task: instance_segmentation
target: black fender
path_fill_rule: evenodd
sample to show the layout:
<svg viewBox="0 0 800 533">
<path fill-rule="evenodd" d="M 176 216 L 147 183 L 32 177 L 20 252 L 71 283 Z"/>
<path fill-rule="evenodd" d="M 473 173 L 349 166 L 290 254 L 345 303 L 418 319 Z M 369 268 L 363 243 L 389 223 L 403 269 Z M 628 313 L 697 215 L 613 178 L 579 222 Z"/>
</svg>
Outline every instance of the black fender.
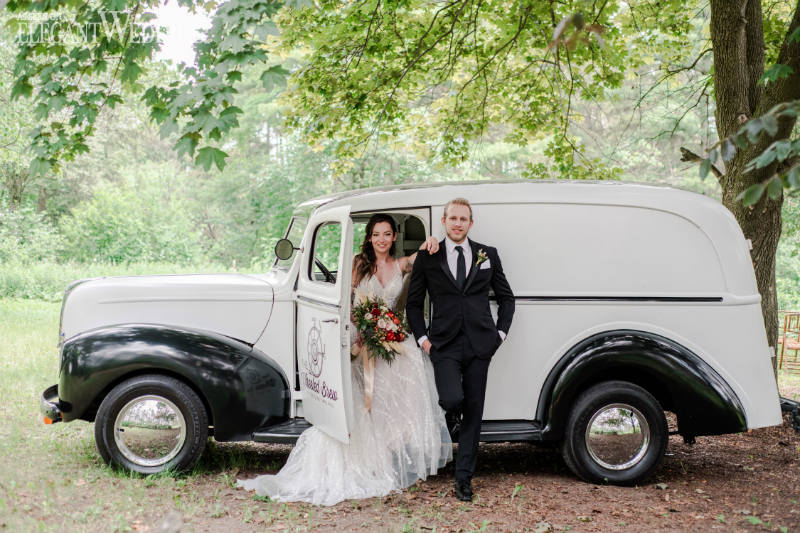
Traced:
<svg viewBox="0 0 800 533">
<path fill-rule="evenodd" d="M 143 324 L 125 324 L 91 330 L 70 339 L 63 345 L 58 392 L 64 421 L 78 419 L 93 420 L 99 404 L 112 387 L 131 376 L 149 373 L 161 373 L 174 376 L 192 386 L 206 404 L 215 440 L 250 440 L 255 429 L 285 420 L 289 413 L 290 387 L 278 364 L 266 355 L 244 343 L 218 334 L 178 327 Z"/>
<path fill-rule="evenodd" d="M 649 332 L 630 330 L 616 330 L 597 334 L 584 340 L 569 350 L 551 370 L 545 381 L 540 394 L 536 418 L 544 428 L 542 438 L 548 440 L 560 440 L 574 399 L 586 388 L 598 382 L 609 380 L 625 380 L 643 387 L 656 397 L 664 409 L 677 413 L 679 433 L 688 439 L 701 435 L 713 435 L 746 431 L 747 425 L 741 402 L 726 381 L 706 362 L 690 350 L 662 336 Z"/>
</svg>

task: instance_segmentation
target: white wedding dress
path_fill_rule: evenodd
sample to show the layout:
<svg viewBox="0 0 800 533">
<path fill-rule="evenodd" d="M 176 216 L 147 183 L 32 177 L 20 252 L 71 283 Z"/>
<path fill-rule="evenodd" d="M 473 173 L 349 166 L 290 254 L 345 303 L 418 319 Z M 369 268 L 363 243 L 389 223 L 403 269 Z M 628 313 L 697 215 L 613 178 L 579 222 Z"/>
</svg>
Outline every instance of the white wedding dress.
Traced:
<svg viewBox="0 0 800 533">
<path fill-rule="evenodd" d="M 381 496 L 407 488 L 417 480 L 434 474 L 452 458 L 452 447 L 443 412 L 439 406 L 432 365 L 410 336 L 402 343 L 406 354 L 398 354 L 391 366 L 381 359 L 376 360 L 373 397 L 371 411 L 367 411 L 364 405 L 363 367 L 358 360 L 352 362 L 353 397 L 355 414 L 349 444 L 341 443 L 313 426 L 302 433 L 283 468 L 276 475 L 264 475 L 248 480 L 239 480 L 238 485 L 275 501 L 299 501 L 322 505 L 333 505 L 347 499 L 357 499 Z M 384 288 L 376 276 L 370 276 L 359 283 L 358 289 L 384 299 L 389 307 L 395 308 L 403 291 L 404 277 L 396 261 L 396 273 Z"/>
</svg>

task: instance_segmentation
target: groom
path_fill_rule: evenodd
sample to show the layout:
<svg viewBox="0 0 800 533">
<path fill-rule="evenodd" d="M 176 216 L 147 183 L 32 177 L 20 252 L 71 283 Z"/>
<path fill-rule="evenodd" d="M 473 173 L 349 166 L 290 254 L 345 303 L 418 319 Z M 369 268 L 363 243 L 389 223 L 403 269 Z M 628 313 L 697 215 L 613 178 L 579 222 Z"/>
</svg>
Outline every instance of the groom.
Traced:
<svg viewBox="0 0 800 533">
<path fill-rule="evenodd" d="M 447 235 L 434 255 L 422 250 L 414 263 L 407 299 L 407 316 L 410 327 L 421 348 L 429 355 L 433 364 L 440 405 L 446 412 L 448 427 L 457 435 L 459 446 L 456 462 L 455 487 L 457 499 L 471 502 L 473 494 L 471 480 L 475 470 L 489 363 L 509 329 L 514 311 L 514 296 L 504 274 L 496 249 L 467 239 L 467 235 L 473 224 L 471 207 L 467 199 L 457 198 L 447 203 L 441 220 Z M 425 330 L 424 307 L 426 291 L 430 296 L 433 308 L 429 331 Z M 489 289 L 493 290 L 498 303 L 498 320 L 496 326 L 489 309 Z"/>
</svg>

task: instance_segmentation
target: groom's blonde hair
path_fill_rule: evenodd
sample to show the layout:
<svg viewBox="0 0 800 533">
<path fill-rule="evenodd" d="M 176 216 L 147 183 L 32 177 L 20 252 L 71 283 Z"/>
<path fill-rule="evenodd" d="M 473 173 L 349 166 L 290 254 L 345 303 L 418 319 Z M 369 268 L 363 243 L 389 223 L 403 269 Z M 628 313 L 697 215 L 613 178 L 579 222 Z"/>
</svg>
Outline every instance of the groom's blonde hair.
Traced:
<svg viewBox="0 0 800 533">
<path fill-rule="evenodd" d="M 470 220 L 472 220 L 472 209 L 470 204 L 468 200 L 464 198 L 455 198 L 448 201 L 444 208 L 444 217 L 447 218 L 448 210 L 451 205 L 462 205 L 468 207 L 470 212 Z"/>
</svg>

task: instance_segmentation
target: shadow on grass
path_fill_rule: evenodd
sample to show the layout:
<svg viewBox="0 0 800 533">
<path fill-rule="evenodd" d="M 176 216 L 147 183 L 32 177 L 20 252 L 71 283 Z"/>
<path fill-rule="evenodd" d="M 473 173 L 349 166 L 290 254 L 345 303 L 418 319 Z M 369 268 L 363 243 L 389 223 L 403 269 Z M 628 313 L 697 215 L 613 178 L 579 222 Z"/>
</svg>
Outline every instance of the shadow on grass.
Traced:
<svg viewBox="0 0 800 533">
<path fill-rule="evenodd" d="M 202 456 L 192 471 L 192 475 L 201 475 L 216 474 L 227 472 L 276 473 L 285 463 L 291 450 L 291 446 L 287 445 L 261 444 L 248 442 L 220 443 L 210 439 Z"/>
<path fill-rule="evenodd" d="M 179 480 L 215 477 L 226 485 L 233 487 L 237 478 L 248 477 L 255 475 L 277 473 L 285 464 L 292 449 L 292 445 L 267 444 L 251 442 L 222 443 L 209 439 L 200 460 L 191 470 L 183 472 L 172 470 L 146 475 L 108 466 L 103 463 L 92 442 L 85 442 L 76 450 L 84 466 L 99 470 L 105 474 L 120 479 L 147 479 L 154 483 L 163 478 Z M 566 465 L 557 446 L 540 443 L 482 443 L 480 447 L 476 475 L 482 477 L 513 475 L 545 476 L 567 480 L 580 481 Z M 711 467 L 693 453 L 694 448 L 682 444 L 678 438 L 672 438 L 664 461 L 651 480 L 668 481 L 685 477 L 688 468 L 695 474 L 706 473 Z M 439 476 L 453 477 L 455 473 L 455 463 L 453 459 L 438 472 Z M 457 453 L 457 444 L 454 448 L 454 459 Z"/>
</svg>

